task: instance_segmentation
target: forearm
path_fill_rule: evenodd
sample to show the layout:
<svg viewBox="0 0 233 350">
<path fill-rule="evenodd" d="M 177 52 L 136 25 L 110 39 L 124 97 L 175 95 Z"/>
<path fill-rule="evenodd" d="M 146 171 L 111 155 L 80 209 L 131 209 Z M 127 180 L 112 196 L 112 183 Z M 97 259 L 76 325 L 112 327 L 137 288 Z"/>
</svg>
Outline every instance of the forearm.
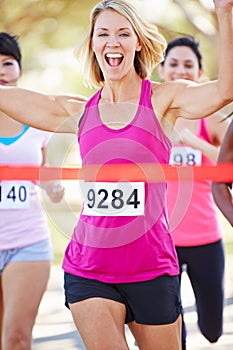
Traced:
<svg viewBox="0 0 233 350">
<path fill-rule="evenodd" d="M 218 81 L 218 85 L 219 93 L 222 98 L 231 102 L 233 99 L 233 88 L 232 90 L 233 82 L 233 37 L 232 14 L 232 5 L 231 1 L 215 1 L 216 5 L 216 13 L 218 21 L 219 31 L 219 64 Z"/>
<path fill-rule="evenodd" d="M 218 157 L 220 148 L 209 143 L 199 138 L 195 141 L 197 142 L 193 142 L 190 146 L 194 148 L 198 149 L 207 157 L 214 162 L 217 162 Z"/>
<path fill-rule="evenodd" d="M 215 202 L 218 207 L 229 222 L 233 227 L 233 202 L 232 197 L 229 186 L 227 184 L 221 183 L 213 183 L 212 186 L 212 191 Z"/>
<path fill-rule="evenodd" d="M 179 133 L 179 137 L 178 141 L 197 150 L 198 150 L 207 157 L 214 162 L 217 162 L 218 157 L 220 148 L 198 137 L 194 134 L 188 129 L 186 128 Z"/>
</svg>

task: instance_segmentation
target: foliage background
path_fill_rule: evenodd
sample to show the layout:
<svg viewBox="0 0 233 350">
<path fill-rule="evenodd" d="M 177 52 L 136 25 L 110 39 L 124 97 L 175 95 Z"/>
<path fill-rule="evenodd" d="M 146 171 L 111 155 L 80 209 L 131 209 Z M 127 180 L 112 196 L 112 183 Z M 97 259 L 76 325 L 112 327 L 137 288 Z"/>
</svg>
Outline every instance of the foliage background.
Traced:
<svg viewBox="0 0 233 350">
<path fill-rule="evenodd" d="M 24 73 L 20 84 L 45 91 L 60 92 L 78 92 L 88 94 L 92 93 L 84 88 L 79 70 L 78 64 L 73 56 L 73 48 L 78 44 L 85 34 L 88 25 L 90 9 L 98 2 L 95 0 L 54 0 L 0 0 L 0 30 L 14 33 L 19 35 L 23 54 L 23 61 Z M 200 40 L 204 59 L 204 65 L 207 77 L 212 79 L 216 77 L 217 68 L 217 38 L 216 33 L 217 23 L 212 0 L 135 0 L 131 2 L 137 4 L 149 19 L 157 25 L 168 41 L 176 36 L 187 34 L 192 35 Z M 152 77 L 157 78 L 156 71 Z"/>
</svg>

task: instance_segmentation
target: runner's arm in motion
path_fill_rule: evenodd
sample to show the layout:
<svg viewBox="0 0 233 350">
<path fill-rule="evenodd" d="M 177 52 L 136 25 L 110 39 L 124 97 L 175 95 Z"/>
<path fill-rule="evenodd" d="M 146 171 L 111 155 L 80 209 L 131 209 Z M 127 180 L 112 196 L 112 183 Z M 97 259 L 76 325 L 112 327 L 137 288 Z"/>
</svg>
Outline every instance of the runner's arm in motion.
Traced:
<svg viewBox="0 0 233 350">
<path fill-rule="evenodd" d="M 217 205 L 223 214 L 227 219 L 233 227 L 233 199 L 231 191 L 232 185 L 227 183 L 218 182 L 212 184 L 212 191 L 214 199 Z M 233 162 L 233 121 L 232 121 L 226 134 L 220 150 L 218 161 L 219 163 L 224 162 Z"/>
<path fill-rule="evenodd" d="M 77 132 L 77 126 L 78 120 L 81 115 L 85 105 L 86 98 L 79 95 L 62 95 L 52 96 L 16 87 L 0 86 L 0 110 L 12 118 L 22 123 L 36 128 L 54 132 L 75 133 Z"/>
<path fill-rule="evenodd" d="M 232 12 L 233 0 L 215 0 L 215 8 L 218 21 L 219 41 L 219 60 L 218 79 L 216 80 L 203 83 L 197 83 L 183 79 L 162 83 L 158 89 L 159 95 L 157 102 L 156 99 L 156 94 L 154 93 L 153 101 L 154 106 L 158 106 L 159 101 L 162 107 L 158 112 L 167 119 L 182 117 L 188 119 L 198 119 L 202 117 L 206 117 L 216 112 L 228 104 L 233 101 L 233 37 Z"/>
</svg>

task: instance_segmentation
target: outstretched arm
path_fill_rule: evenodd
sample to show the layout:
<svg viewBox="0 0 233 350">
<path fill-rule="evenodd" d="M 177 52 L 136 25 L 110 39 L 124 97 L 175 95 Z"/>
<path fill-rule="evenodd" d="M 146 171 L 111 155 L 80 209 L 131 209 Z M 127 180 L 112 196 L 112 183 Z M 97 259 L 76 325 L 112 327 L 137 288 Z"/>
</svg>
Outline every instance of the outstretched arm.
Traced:
<svg viewBox="0 0 233 350">
<path fill-rule="evenodd" d="M 207 116 L 212 114 L 226 105 L 233 101 L 233 36 L 232 13 L 233 0 L 215 0 L 215 8 L 218 21 L 219 35 L 219 61 L 218 80 L 207 82 L 200 84 L 183 80 L 165 83 L 167 87 L 166 90 L 171 93 L 171 99 L 170 110 L 175 111 L 177 117 L 181 117 L 190 119 L 194 119 Z"/>
<path fill-rule="evenodd" d="M 230 187 L 233 185 L 231 184 L 230 184 L 218 182 L 219 183 L 213 183 L 212 186 L 212 191 L 214 199 L 217 205 L 227 219 L 233 227 L 233 200 Z M 233 162 L 233 121 L 232 121 L 226 134 L 220 150 L 219 159 L 218 157 L 218 162 Z"/>
<path fill-rule="evenodd" d="M 0 111 L 6 114 L 10 117 L 22 123 L 36 128 L 54 132 L 76 133 L 77 129 L 77 121 L 81 114 L 85 105 L 86 99 L 85 97 L 77 95 L 70 96 L 66 95 L 51 96 L 16 87 L 12 87 L 0 86 Z"/>
</svg>

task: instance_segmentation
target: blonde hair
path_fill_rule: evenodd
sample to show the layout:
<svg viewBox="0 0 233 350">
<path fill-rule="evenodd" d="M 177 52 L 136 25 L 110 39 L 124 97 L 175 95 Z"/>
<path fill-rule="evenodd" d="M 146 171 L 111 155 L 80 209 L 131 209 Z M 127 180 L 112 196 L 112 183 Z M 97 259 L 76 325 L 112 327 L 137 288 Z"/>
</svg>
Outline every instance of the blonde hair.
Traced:
<svg viewBox="0 0 233 350">
<path fill-rule="evenodd" d="M 98 87 L 103 86 L 104 81 L 104 77 L 96 58 L 92 48 L 92 40 L 95 23 L 98 16 L 104 10 L 110 9 L 124 16 L 129 21 L 138 37 L 139 41 L 142 46 L 141 50 L 135 52 L 134 66 L 137 74 L 143 79 L 149 77 L 156 65 L 164 60 L 164 52 L 167 45 L 165 39 L 158 31 L 156 26 L 143 19 L 134 6 L 128 0 L 103 0 L 96 5 L 92 10 L 90 16 L 90 20 L 89 31 L 84 41 L 75 51 L 75 55 L 83 64 L 84 81 L 88 87 Z"/>
</svg>

